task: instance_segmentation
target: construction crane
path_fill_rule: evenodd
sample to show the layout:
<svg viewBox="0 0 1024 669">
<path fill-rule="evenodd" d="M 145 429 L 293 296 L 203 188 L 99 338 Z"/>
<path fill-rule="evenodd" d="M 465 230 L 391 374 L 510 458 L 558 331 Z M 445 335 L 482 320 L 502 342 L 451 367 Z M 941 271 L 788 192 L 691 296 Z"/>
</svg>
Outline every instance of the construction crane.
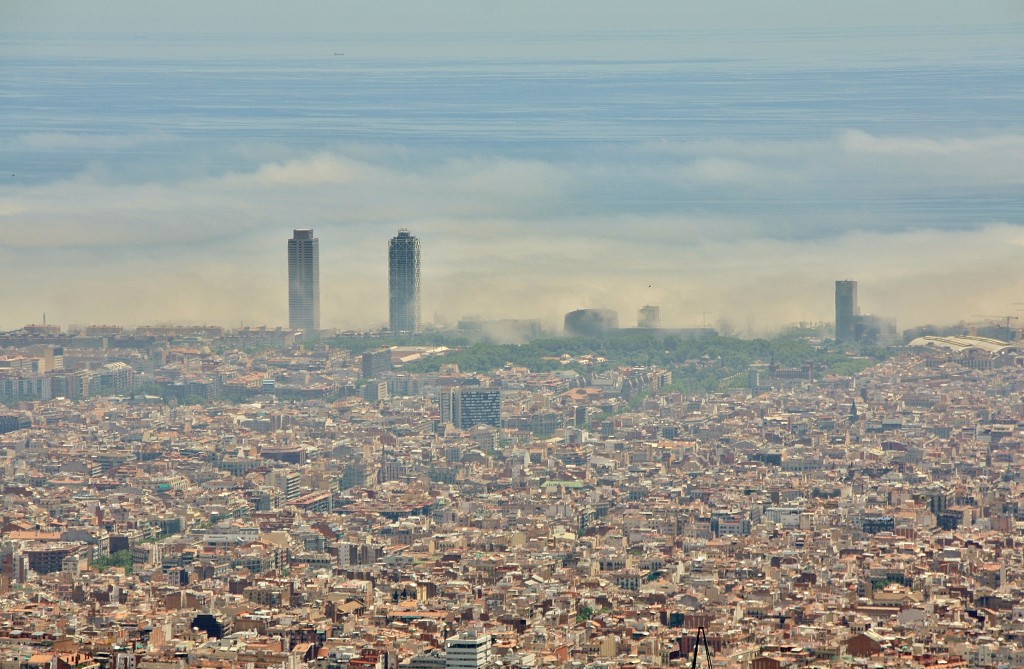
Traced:
<svg viewBox="0 0 1024 669">
<path fill-rule="evenodd" d="M 1005 320 L 1006 341 L 1012 341 L 1013 339 L 1010 324 L 1011 320 L 1015 321 L 1020 319 L 1016 316 L 1010 315 L 1001 316 L 985 315 L 973 315 L 974 318 L 986 318 L 997 319 L 1001 321 Z"/>
<path fill-rule="evenodd" d="M 693 314 L 700 314 L 702 317 L 702 328 L 707 328 L 707 316 L 713 312 L 705 310 L 701 311 L 688 312 L 686 313 Z"/>
<path fill-rule="evenodd" d="M 712 669 L 712 652 L 708 641 L 706 629 L 701 625 L 697 630 L 695 635 L 692 660 L 691 669 L 697 669 L 702 637 L 706 660 L 706 665 L 708 669 Z"/>
</svg>

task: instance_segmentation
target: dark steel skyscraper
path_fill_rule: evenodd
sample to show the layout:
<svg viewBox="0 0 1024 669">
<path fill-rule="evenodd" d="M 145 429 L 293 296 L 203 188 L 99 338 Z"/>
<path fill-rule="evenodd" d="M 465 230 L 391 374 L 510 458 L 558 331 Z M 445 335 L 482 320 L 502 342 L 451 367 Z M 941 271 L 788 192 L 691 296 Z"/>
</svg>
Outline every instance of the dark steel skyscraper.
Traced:
<svg viewBox="0 0 1024 669">
<path fill-rule="evenodd" d="M 836 342 L 842 343 L 847 342 L 853 342 L 856 338 L 856 318 L 859 313 L 857 302 L 857 282 L 850 280 L 840 280 L 835 282 L 835 310 Z"/>
<path fill-rule="evenodd" d="M 420 241 L 405 229 L 400 229 L 396 237 L 389 240 L 389 306 L 390 326 L 391 332 L 418 332 L 421 328 L 420 277 Z"/>
<path fill-rule="evenodd" d="M 289 325 L 291 329 L 301 330 L 308 336 L 314 336 L 320 328 L 319 254 L 318 239 L 314 237 L 312 229 L 298 229 L 293 231 L 293 238 L 288 240 L 289 311 Z"/>
</svg>

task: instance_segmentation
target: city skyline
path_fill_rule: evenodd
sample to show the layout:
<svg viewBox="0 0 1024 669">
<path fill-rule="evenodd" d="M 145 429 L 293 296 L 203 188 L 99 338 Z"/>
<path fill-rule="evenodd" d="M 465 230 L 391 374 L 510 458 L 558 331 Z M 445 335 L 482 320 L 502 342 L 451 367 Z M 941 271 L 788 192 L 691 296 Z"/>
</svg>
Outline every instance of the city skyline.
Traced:
<svg viewBox="0 0 1024 669">
<path fill-rule="evenodd" d="M 470 669 L 659 669 L 701 662 L 719 669 L 1024 667 L 1024 451 L 1024 254 L 1024 7 L 1004 0 L 863 0 L 853 3 L 674 0 L 478 0 L 90 1 L 6 2 L 0 33 L 0 533 L 0 669 Z"/>
<path fill-rule="evenodd" d="M 322 326 L 343 329 L 388 328 L 386 267 L 379 260 L 381 239 L 406 226 L 431 243 L 421 299 L 426 322 L 451 323 L 461 317 L 526 318 L 599 305 L 630 315 L 642 304 L 660 304 L 666 327 L 696 326 L 707 312 L 748 334 L 832 318 L 833 298 L 819 287 L 848 274 L 873 298 L 872 309 L 908 323 L 950 323 L 975 313 L 1006 313 L 1024 291 L 1024 239 L 1019 202 L 1024 173 L 1021 126 L 1024 17 L 1004 3 L 863 3 L 841 9 L 794 1 L 738 12 L 691 2 L 659 2 L 642 14 L 605 2 L 582 13 L 577 2 L 553 10 L 530 1 L 486 11 L 463 2 L 442 2 L 434 13 L 405 2 L 406 13 L 313 2 L 306 12 L 287 12 L 264 3 L 240 20 L 222 8 L 203 7 L 158 18 L 106 0 L 90 11 L 32 2 L 5 16 L 0 114 L 0 286 L 7 286 L 0 328 L 38 321 L 44 311 L 53 322 L 194 322 L 287 324 L 286 269 L 280 261 L 280 229 L 294 225 L 313 228 L 338 259 L 321 267 Z"/>
<path fill-rule="evenodd" d="M 388 326 L 380 329 L 396 333 L 412 334 L 423 331 L 420 300 L 421 284 L 420 240 L 404 227 L 388 243 L 388 275 L 389 279 Z M 292 238 L 288 240 L 288 283 L 289 329 L 320 333 L 319 242 L 312 229 L 294 229 Z M 858 305 L 857 280 L 844 279 L 834 281 L 834 335 L 837 343 L 855 343 L 865 338 L 878 340 L 880 327 L 888 328 L 884 341 L 894 341 L 899 331 L 896 320 L 877 316 L 863 316 Z M 578 315 L 602 313 L 616 322 L 598 329 L 617 329 L 618 310 L 595 306 L 560 315 L 533 314 L 522 322 L 545 323 L 557 332 L 556 321 L 564 320 L 563 335 L 581 335 L 568 326 L 569 319 Z M 637 312 L 637 326 L 641 328 L 661 328 L 661 306 L 644 304 Z M 901 323 L 907 331 L 929 327 L 983 326 L 986 322 L 973 320 L 969 324 L 965 316 L 955 323 Z M 68 332 L 115 327 L 119 332 L 124 324 L 101 325 L 95 321 L 68 324 Z M 749 336 L 751 332 L 737 333 L 728 319 L 720 319 L 716 328 L 719 334 Z M 46 313 L 42 313 L 42 323 L 24 323 L 26 327 L 48 329 L 58 333 L 63 329 L 60 323 L 47 325 Z M 829 321 L 787 323 L 784 327 L 801 326 L 821 327 Z M 521 333 L 502 332 L 497 339 L 524 340 Z M 220 326 L 216 324 L 180 323 L 159 324 L 172 326 Z M 702 327 L 707 327 L 708 311 L 701 311 Z M 465 316 L 458 320 L 473 324 L 484 322 Z M 249 321 L 248 326 L 267 328 L 268 324 Z M 1015 316 L 1000 316 L 999 319 L 1016 320 Z M 153 324 L 140 324 L 146 329 L 152 329 Z M 129 324 L 130 331 L 135 324 Z"/>
</svg>

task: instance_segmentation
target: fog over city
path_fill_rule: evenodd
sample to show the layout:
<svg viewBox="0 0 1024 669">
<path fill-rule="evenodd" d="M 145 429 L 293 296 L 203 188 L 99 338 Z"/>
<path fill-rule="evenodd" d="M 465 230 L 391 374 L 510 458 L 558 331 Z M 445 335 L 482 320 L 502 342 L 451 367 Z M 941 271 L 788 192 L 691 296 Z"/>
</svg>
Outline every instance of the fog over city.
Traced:
<svg viewBox="0 0 1024 669">
<path fill-rule="evenodd" d="M 857 279 L 862 310 L 895 318 L 901 327 L 1007 313 L 1024 298 L 1021 188 L 1024 184 L 1021 13 L 1008 3 L 987 3 L 969 16 L 951 4 L 911 3 L 892 14 L 879 2 L 846 16 L 808 8 L 810 3 L 781 3 L 782 17 L 756 12 L 736 22 L 707 9 L 688 16 L 663 6 L 629 26 L 615 22 L 612 4 L 581 19 L 562 12 L 545 23 L 541 4 L 497 5 L 496 14 L 442 2 L 443 16 L 467 18 L 457 29 L 404 14 L 390 34 L 384 13 L 313 4 L 305 24 L 266 7 L 231 30 L 226 10 L 211 11 L 204 35 L 197 15 L 122 19 L 104 28 L 100 16 L 79 17 L 81 29 L 21 7 L 0 48 L 0 229 L 0 283 L 4 288 L 0 330 L 32 322 L 141 324 L 146 323 L 287 324 L 285 241 L 293 228 L 313 228 L 320 240 L 322 326 L 349 329 L 382 328 L 387 320 L 386 240 L 404 226 L 422 240 L 423 322 L 446 325 L 466 316 L 536 318 L 555 325 L 566 311 L 588 306 L 618 309 L 625 323 L 642 304 L 658 304 L 667 327 L 726 321 L 739 333 L 757 334 L 789 323 L 831 320 L 835 279 Z"/>
</svg>

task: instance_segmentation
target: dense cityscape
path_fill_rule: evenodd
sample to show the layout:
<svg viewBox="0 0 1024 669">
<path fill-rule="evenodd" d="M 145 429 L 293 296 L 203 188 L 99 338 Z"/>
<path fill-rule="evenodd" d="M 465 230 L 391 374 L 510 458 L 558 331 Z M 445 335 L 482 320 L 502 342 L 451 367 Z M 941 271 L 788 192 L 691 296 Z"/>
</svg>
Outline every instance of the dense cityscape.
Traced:
<svg viewBox="0 0 1024 669">
<path fill-rule="evenodd" d="M 711 327 L 663 328 L 658 305 L 637 305 L 636 325 L 621 326 L 618 312 L 596 305 L 564 314 L 558 333 L 538 319 L 460 320 L 457 330 L 436 330 L 423 324 L 420 239 L 404 228 L 387 242 L 388 328 L 379 332 L 340 332 L 321 328 L 320 244 L 312 229 L 296 229 L 287 241 L 288 327 L 61 325 L 43 322 L 0 334 L 0 486 L 0 669 L 368 668 L 571 667 L 601 669 L 690 665 L 701 629 L 716 667 L 739 669 L 814 667 L 1023 667 L 1024 658 L 1024 560 L 1019 539 L 1024 516 L 1021 447 L 1024 424 L 1024 356 L 1012 316 L 947 328 L 924 326 L 899 332 L 893 319 L 860 313 L 856 280 L 836 280 L 834 322 L 797 325 L 770 338 L 749 341 Z"/>
<path fill-rule="evenodd" d="M 1024 13 L 1003 0 L 814 1 L 449 0 L 33 1 L 2 3 L 0 32 L 0 669 L 1024 669 Z"/>
</svg>

